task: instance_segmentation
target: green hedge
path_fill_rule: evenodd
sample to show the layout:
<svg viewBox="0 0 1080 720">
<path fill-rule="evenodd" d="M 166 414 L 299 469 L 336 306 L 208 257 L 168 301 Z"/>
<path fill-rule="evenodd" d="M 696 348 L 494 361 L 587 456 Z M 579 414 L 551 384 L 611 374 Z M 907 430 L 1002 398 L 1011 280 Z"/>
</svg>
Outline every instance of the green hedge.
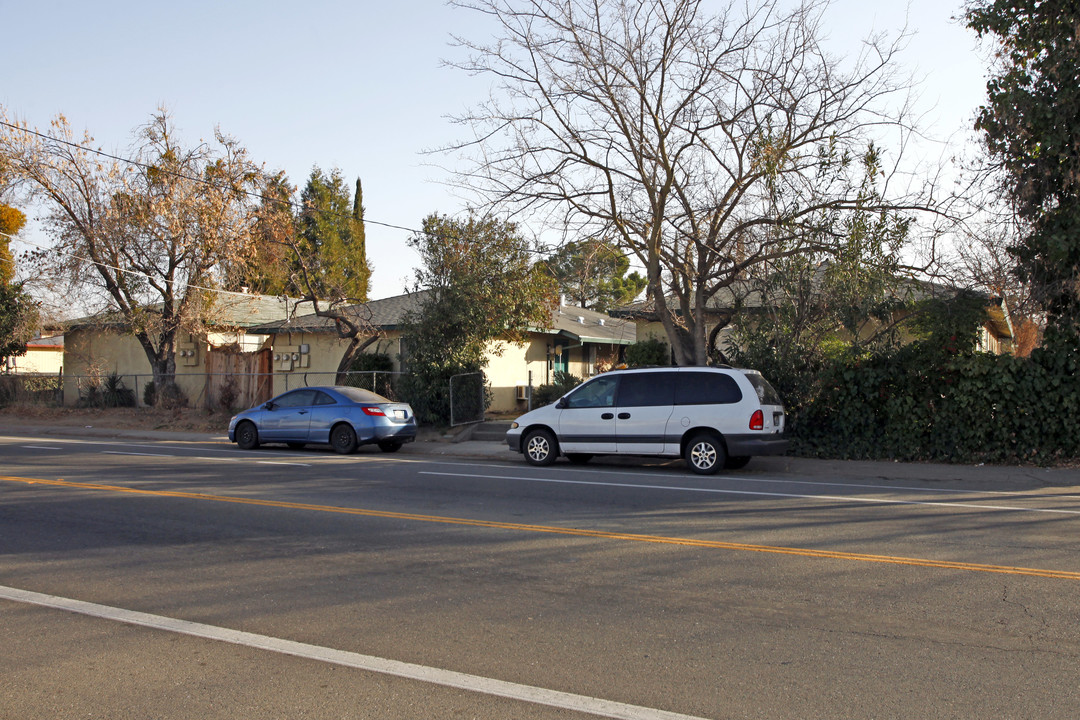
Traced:
<svg viewBox="0 0 1080 720">
<path fill-rule="evenodd" d="M 1080 458 L 1080 380 L 1077 376 L 1080 350 L 1037 350 L 1030 359 L 974 353 L 952 354 L 929 351 L 919 342 L 889 354 L 857 361 L 837 362 L 822 370 L 811 400 L 800 408 L 793 408 L 789 428 L 794 453 L 821 457 L 975 462 L 1048 464 Z"/>
</svg>

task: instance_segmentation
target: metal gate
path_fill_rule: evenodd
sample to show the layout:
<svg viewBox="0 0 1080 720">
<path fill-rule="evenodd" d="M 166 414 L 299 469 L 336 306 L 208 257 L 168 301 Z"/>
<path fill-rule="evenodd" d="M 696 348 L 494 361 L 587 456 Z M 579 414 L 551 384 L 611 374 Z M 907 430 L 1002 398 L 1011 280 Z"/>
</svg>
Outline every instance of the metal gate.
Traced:
<svg viewBox="0 0 1080 720">
<path fill-rule="evenodd" d="M 484 374 L 480 372 L 455 375 L 449 379 L 450 413 L 450 426 L 483 422 L 486 408 L 486 386 Z"/>
</svg>

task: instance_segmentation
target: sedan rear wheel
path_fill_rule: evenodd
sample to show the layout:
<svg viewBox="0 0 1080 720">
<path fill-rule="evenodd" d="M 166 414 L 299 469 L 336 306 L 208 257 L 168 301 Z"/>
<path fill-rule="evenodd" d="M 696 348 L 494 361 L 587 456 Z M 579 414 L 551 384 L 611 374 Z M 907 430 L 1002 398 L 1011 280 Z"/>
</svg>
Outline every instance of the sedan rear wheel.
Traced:
<svg viewBox="0 0 1080 720">
<path fill-rule="evenodd" d="M 695 473 L 704 475 L 715 474 L 726 462 L 726 453 L 722 443 L 716 435 L 706 433 L 702 433 L 694 436 L 686 446 L 684 453 L 684 458 L 687 464 Z"/>
<path fill-rule="evenodd" d="M 243 421 L 235 428 L 235 436 L 238 447 L 244 450 L 250 450 L 259 448 L 259 440 L 257 428 L 251 421 Z"/>
<path fill-rule="evenodd" d="M 558 454 L 554 436 L 548 430 L 537 430 L 529 433 L 524 440 L 524 457 L 529 464 L 539 466 L 547 466 L 554 462 Z"/>
<path fill-rule="evenodd" d="M 349 454 L 355 451 L 357 444 L 357 438 L 354 429 L 349 425 L 345 423 L 340 423 L 332 428 L 330 438 L 333 449 L 340 454 Z"/>
</svg>

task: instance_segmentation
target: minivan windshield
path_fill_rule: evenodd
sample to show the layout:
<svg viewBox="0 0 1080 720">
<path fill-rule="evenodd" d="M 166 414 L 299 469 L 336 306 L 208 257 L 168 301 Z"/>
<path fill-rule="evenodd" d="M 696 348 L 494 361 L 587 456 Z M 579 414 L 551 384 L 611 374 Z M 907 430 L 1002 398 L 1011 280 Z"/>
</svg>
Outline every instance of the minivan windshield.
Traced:
<svg viewBox="0 0 1080 720">
<path fill-rule="evenodd" d="M 750 381 L 754 388 L 762 405 L 778 406 L 782 406 L 783 403 L 779 395 L 771 385 L 760 373 L 754 372 L 745 372 L 746 377 Z"/>
</svg>

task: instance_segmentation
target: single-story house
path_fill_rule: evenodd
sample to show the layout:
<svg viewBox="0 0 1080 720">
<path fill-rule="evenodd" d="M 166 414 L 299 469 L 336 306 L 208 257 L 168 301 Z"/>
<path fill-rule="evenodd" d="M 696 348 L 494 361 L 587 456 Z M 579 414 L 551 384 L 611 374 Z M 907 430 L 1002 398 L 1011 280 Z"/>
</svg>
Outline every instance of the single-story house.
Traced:
<svg viewBox="0 0 1080 720">
<path fill-rule="evenodd" d="M 65 347 L 64 334 L 40 335 L 27 343 L 27 350 L 25 354 L 20 356 L 9 356 L 6 360 L 6 366 L 2 372 L 14 374 L 25 374 L 58 376 L 62 372 Z"/>
<path fill-rule="evenodd" d="M 754 315 L 785 300 L 777 297 L 768 298 L 749 282 L 740 280 L 718 291 L 708 302 L 705 311 L 707 337 L 716 349 L 726 353 L 734 341 L 732 334 L 740 313 L 751 321 Z M 1007 355 L 1013 351 L 1013 328 L 1007 307 L 1002 298 L 985 295 L 986 315 L 978 334 L 976 351 Z M 657 338 L 666 341 L 666 333 L 652 300 L 644 300 L 609 311 L 613 316 L 635 322 L 639 339 Z M 958 293 L 956 289 L 925 282 L 912 282 L 909 287 L 911 299 L 920 300 L 935 297 L 950 297 Z M 874 328 L 867 326 L 866 333 L 873 332 Z M 677 307 L 677 303 L 671 303 L 670 307 Z"/>
<path fill-rule="evenodd" d="M 193 407 L 218 407 L 222 403 L 244 408 L 271 397 L 272 378 L 271 355 L 272 336 L 250 332 L 250 328 L 299 312 L 311 312 L 310 305 L 299 305 L 295 298 L 231 293 L 218 295 L 202 332 L 181 332 L 176 353 L 176 384 Z M 109 376 L 117 376 L 129 398 L 137 404 L 142 404 L 147 385 L 153 378 L 150 364 L 142 347 L 120 315 L 111 313 L 69 321 L 66 325 L 63 354 L 64 372 L 64 405 L 74 406 L 105 385 Z"/>
<path fill-rule="evenodd" d="M 633 322 L 614 318 L 594 311 L 561 305 L 553 312 L 551 329 L 532 328 L 524 344 L 499 341 L 492 343 L 485 372 L 492 394 L 491 412 L 517 412 L 528 404 L 528 388 L 552 382 L 555 371 L 562 370 L 586 379 L 618 362 L 623 347 L 636 342 L 636 328 Z M 348 341 L 339 337 L 333 319 L 307 314 L 248 328 L 248 332 L 271 336 L 275 394 L 298 384 L 330 384 Z M 401 325 L 406 314 L 417 307 L 423 293 L 410 293 L 352 306 L 347 310 L 379 331 L 381 337 L 365 352 L 387 354 L 391 359 L 395 373 L 407 370 L 408 354 L 401 341 Z M 293 381 L 293 376 L 303 374 L 306 382 Z"/>
</svg>

